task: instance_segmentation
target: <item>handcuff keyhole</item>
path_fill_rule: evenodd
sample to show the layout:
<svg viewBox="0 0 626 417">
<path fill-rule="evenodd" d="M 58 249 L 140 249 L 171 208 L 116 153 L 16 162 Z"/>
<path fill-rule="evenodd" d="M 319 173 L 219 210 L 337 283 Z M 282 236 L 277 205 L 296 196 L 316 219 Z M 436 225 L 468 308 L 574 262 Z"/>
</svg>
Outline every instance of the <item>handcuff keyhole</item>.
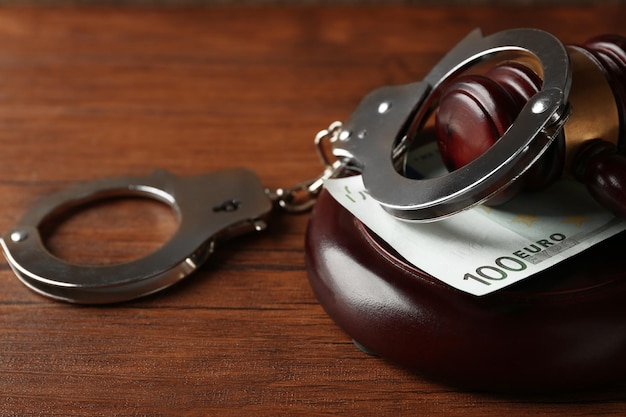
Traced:
<svg viewBox="0 0 626 417">
<path fill-rule="evenodd" d="M 110 265 L 124 263 L 136 260 L 148 255 L 163 246 L 174 234 L 179 226 L 177 216 L 169 205 L 154 199 L 137 196 L 108 198 L 94 201 L 65 211 L 47 218 L 39 228 L 45 246 L 50 253 L 67 262 L 79 265 Z"/>
<path fill-rule="evenodd" d="M 237 200 L 231 199 L 233 200 L 227 200 L 218 205 L 214 207 L 213 208 L 213 212 L 233 212 L 239 209 L 241 202 Z"/>
</svg>

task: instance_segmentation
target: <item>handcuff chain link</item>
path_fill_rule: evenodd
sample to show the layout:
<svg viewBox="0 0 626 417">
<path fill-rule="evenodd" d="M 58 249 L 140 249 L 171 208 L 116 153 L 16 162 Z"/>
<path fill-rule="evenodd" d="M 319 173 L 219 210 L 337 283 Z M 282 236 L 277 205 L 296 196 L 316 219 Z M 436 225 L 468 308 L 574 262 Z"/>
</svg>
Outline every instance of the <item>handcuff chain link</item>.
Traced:
<svg viewBox="0 0 626 417">
<path fill-rule="evenodd" d="M 312 208 L 323 188 L 324 183 L 327 179 L 335 177 L 341 172 L 347 164 L 346 160 L 334 158 L 329 148 L 331 144 L 338 140 L 342 127 L 342 122 L 335 121 L 326 129 L 319 131 L 315 138 L 315 144 L 317 153 L 320 160 L 324 166 L 323 172 L 317 177 L 299 183 L 289 188 L 279 188 L 275 190 L 266 190 L 266 194 L 274 203 L 278 207 L 286 212 L 295 214 L 307 212 Z"/>
</svg>

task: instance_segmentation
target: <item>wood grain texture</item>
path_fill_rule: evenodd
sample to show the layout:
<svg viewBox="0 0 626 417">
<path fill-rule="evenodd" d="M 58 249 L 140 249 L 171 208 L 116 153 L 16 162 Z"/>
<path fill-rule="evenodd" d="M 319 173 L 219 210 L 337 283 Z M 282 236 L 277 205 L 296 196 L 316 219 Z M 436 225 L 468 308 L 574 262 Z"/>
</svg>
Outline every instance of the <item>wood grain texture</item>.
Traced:
<svg viewBox="0 0 626 417">
<path fill-rule="evenodd" d="M 512 27 L 530 26 L 549 30 L 568 43 L 580 42 L 598 33 L 623 31 L 626 9 L 622 6 L 563 8 L 427 8 L 399 7 L 311 7 L 162 9 L 114 8 L 2 8 L 0 17 L 0 230 L 6 230 L 40 197 L 74 183 L 104 177 L 149 174 L 154 168 L 165 168 L 183 177 L 223 168 L 246 166 L 256 171 L 268 187 L 280 187 L 318 174 L 319 168 L 311 138 L 331 121 L 346 118 L 364 94 L 379 85 L 419 80 L 446 51 L 475 26 L 489 33 Z M 23 287 L 4 263 L 0 264 L 0 407 L 1 415 L 144 415 L 148 416 L 405 415 L 620 415 L 626 411 L 626 384 L 557 398 L 518 398 L 463 392 L 425 380 L 358 351 L 319 307 L 308 284 L 304 265 L 303 240 L 307 216 L 275 216 L 269 230 L 261 235 L 244 237 L 223 246 L 200 272 L 165 292 L 136 301 L 105 307 L 80 307 L 49 301 Z M 105 259 L 110 263 L 145 253 L 171 234 L 174 220 L 164 208 L 130 201 L 111 207 L 105 206 L 75 215 L 56 228 L 50 242 L 60 256 L 84 260 Z M 116 216 L 133 208 L 142 210 L 141 220 Z"/>
</svg>

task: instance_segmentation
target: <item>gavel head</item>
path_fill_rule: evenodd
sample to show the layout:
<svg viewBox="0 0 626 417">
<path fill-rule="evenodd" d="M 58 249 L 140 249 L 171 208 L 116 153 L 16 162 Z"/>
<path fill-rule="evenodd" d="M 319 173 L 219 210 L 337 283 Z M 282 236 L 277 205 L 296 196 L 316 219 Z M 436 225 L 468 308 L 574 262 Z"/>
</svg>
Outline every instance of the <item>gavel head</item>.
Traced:
<svg viewBox="0 0 626 417">
<path fill-rule="evenodd" d="M 543 188 L 563 175 L 576 177 L 586 183 L 592 194 L 601 194 L 600 201 L 609 199 L 608 206 L 623 206 L 620 210 L 626 213 L 626 164 L 618 161 L 609 168 L 606 162 L 608 157 L 615 159 L 615 152 L 626 147 L 626 38 L 615 35 L 604 35 L 592 39 L 579 46 L 568 46 L 567 50 L 572 69 L 571 88 L 568 100 L 572 113 L 550 147 L 529 170 L 504 191 L 488 201 L 493 205 L 509 199 L 521 189 L 534 190 Z M 482 74 L 466 74 L 453 79 L 441 94 L 435 116 L 435 129 L 438 146 L 444 162 L 450 171 L 458 169 L 474 160 L 497 142 L 510 127 L 528 100 L 542 88 L 542 76 L 527 62 L 512 60 L 498 63 Z M 608 182 L 623 182 L 624 186 L 607 190 L 604 184 Z"/>
<path fill-rule="evenodd" d="M 536 29 L 508 29 L 485 37 L 480 30 L 473 31 L 452 48 L 421 81 L 397 86 L 383 86 L 369 93 L 342 126 L 340 135 L 332 142 L 332 154 L 359 171 L 370 196 L 395 217 L 411 221 L 426 222 L 444 218 L 520 188 L 540 188 L 564 173 L 582 179 L 592 191 L 621 207 L 626 218 L 626 158 L 615 158 L 615 151 L 626 136 L 624 76 L 626 72 L 626 39 L 612 35 L 595 38 L 580 46 L 567 47 L 550 33 Z M 451 172 L 441 173 L 424 158 L 433 140 L 433 133 L 437 133 L 441 154 Z"/>
</svg>

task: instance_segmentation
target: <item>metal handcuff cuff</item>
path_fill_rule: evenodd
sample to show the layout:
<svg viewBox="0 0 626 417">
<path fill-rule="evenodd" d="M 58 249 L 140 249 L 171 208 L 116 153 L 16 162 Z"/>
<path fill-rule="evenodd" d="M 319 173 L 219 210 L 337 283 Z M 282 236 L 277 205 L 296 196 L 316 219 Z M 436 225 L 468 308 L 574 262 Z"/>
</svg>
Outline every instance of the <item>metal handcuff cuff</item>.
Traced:
<svg viewBox="0 0 626 417">
<path fill-rule="evenodd" d="M 322 187 L 325 179 L 343 174 L 347 169 L 360 171 L 369 194 L 390 213 L 401 219 L 427 221 L 448 216 L 477 204 L 503 189 L 532 166 L 550 144 L 568 117 L 567 100 L 571 83 L 570 59 L 562 43 L 546 32 L 532 29 L 516 29 L 484 37 L 478 30 L 471 33 L 450 51 L 421 82 L 381 88 L 366 96 L 344 125 L 337 123 L 319 134 L 315 140 L 326 169 L 321 176 L 287 191 L 267 192 L 252 172 L 241 169 L 228 170 L 185 179 L 178 178 L 162 170 L 144 178 L 118 178 L 85 183 L 50 196 L 40 201 L 12 228 L 2 236 L 1 245 L 9 264 L 23 283 L 40 294 L 63 301 L 92 304 L 119 302 L 150 294 L 174 284 L 198 268 L 213 250 L 216 242 L 250 231 L 266 229 L 265 221 L 274 204 L 296 211 L 309 208 Z M 488 61 L 502 58 L 529 61 L 543 78 L 543 86 L 524 108 L 514 124 L 490 150 L 465 167 L 438 178 L 417 180 L 407 178 L 398 172 L 397 166 L 409 144 L 405 134 L 408 124 L 421 124 L 436 105 L 440 88 L 457 75 Z M 118 265 L 86 266 L 70 264 L 49 254 L 37 228 L 50 216 L 87 203 L 112 196 L 146 196 L 167 203 L 178 214 L 179 226 L 172 238 L 159 249 L 144 258 Z M 299 195 L 304 195 L 304 204 L 297 201 Z M 325 150 L 330 143 L 332 153 Z"/>
</svg>

